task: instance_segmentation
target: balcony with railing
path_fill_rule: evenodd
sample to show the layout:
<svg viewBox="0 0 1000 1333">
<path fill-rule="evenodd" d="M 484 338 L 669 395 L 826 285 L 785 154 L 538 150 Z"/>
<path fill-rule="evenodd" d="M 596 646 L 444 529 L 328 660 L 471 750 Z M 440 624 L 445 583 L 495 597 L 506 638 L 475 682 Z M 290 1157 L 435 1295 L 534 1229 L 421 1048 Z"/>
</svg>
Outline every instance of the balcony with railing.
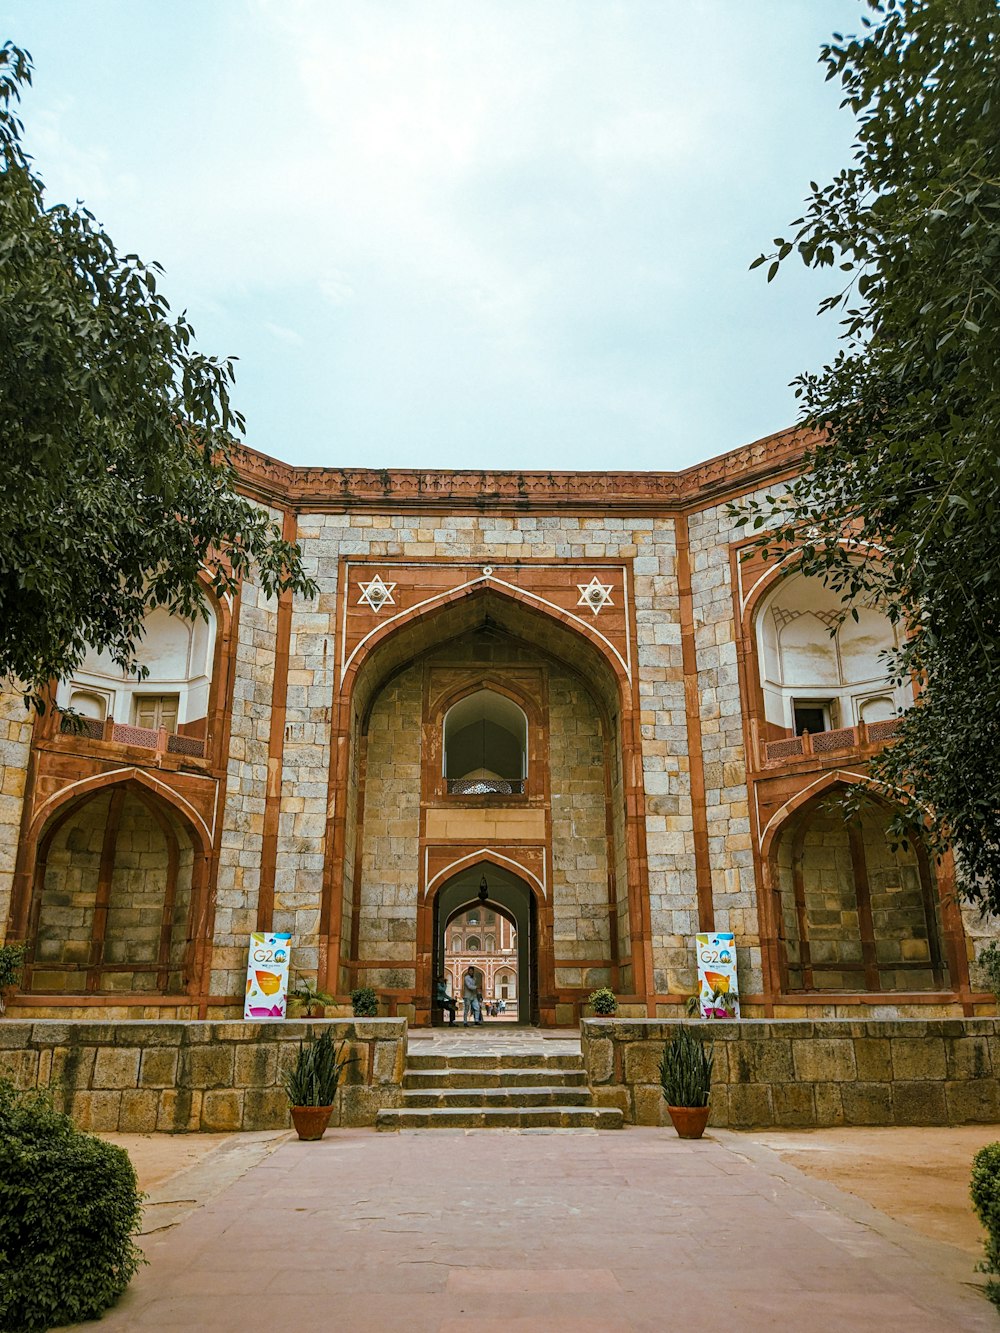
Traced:
<svg viewBox="0 0 1000 1333">
<path fill-rule="evenodd" d="M 169 732 L 166 728 L 148 728 L 115 722 L 112 718 L 104 719 L 63 717 L 60 727 L 62 734 L 80 736 L 91 740 L 108 741 L 118 744 L 142 748 L 164 754 L 201 758 L 205 756 L 206 744 L 204 739 Z"/>
<path fill-rule="evenodd" d="M 520 795 L 525 794 L 525 781 L 492 777 L 478 777 L 474 778 L 447 779 L 447 792 L 449 796 Z"/>
<path fill-rule="evenodd" d="M 770 767 L 803 758 L 824 756 L 854 750 L 876 747 L 892 739 L 900 727 L 901 718 L 892 718 L 887 720 L 870 723 L 859 722 L 857 726 L 814 732 L 803 731 L 800 735 L 762 743 L 761 749 L 764 766 Z"/>
</svg>

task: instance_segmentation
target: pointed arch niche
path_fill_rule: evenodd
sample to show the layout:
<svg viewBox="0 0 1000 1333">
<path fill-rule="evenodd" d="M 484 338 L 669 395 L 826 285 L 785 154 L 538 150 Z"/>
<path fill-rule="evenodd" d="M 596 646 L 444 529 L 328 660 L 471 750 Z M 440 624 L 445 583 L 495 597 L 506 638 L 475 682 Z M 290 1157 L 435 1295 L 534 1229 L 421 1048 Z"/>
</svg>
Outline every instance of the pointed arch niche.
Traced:
<svg viewBox="0 0 1000 1333">
<path fill-rule="evenodd" d="M 337 709 L 335 807 L 324 889 L 325 974 L 330 989 L 343 993 L 358 984 L 372 984 L 418 1023 L 429 1021 L 434 953 L 433 895 L 427 893 L 436 866 L 481 848 L 537 864 L 539 959 L 547 941 L 559 937 L 559 950 L 533 991 L 541 1021 L 573 1021 L 585 996 L 597 984 L 613 984 L 621 994 L 645 993 L 650 978 L 648 905 L 640 891 L 645 857 L 641 763 L 637 762 L 638 716 L 631 684 L 618 658 L 555 611 L 550 613 L 516 594 L 480 583 L 371 635 L 346 669 Z M 449 789 L 470 776 L 486 790 Z"/>
<path fill-rule="evenodd" d="M 800 805 L 769 834 L 769 865 L 782 991 L 786 993 L 811 992 L 910 993 L 951 991 L 956 964 L 933 868 L 918 830 L 913 830 L 906 846 L 895 846 L 887 831 L 893 812 L 883 800 L 872 797 L 848 817 L 839 803 L 847 789 L 834 783 Z"/>
<path fill-rule="evenodd" d="M 196 826 L 147 783 L 130 780 L 93 786 L 55 808 L 38 835 L 26 936 L 28 945 L 24 989 L 28 993 L 63 995 L 184 995 L 194 987 L 197 959 L 196 923 L 202 919 L 207 850 Z"/>
</svg>

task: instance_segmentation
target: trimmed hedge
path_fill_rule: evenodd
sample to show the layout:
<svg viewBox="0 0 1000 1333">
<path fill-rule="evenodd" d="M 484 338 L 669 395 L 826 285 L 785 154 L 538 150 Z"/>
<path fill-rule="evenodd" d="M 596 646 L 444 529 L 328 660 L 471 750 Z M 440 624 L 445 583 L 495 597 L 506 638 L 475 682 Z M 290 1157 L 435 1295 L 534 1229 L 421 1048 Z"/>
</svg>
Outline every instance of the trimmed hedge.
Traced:
<svg viewBox="0 0 1000 1333">
<path fill-rule="evenodd" d="M 981 1271 L 994 1276 L 986 1285 L 986 1294 L 993 1303 L 1000 1308 L 1000 1282 L 994 1280 L 1000 1273 L 1000 1142 L 984 1146 L 974 1157 L 970 1191 L 974 1208 L 987 1233 L 985 1244 L 986 1258 L 979 1266 Z"/>
<path fill-rule="evenodd" d="M 68 1117 L 54 1110 L 47 1094 L 36 1091 L 19 1094 L 9 1081 L 0 1080 L 0 1333 L 43 1333 L 52 1326 L 96 1318 L 119 1298 L 144 1260 L 133 1239 L 141 1221 L 141 1197 L 132 1163 L 124 1150 L 77 1130 Z"/>
</svg>

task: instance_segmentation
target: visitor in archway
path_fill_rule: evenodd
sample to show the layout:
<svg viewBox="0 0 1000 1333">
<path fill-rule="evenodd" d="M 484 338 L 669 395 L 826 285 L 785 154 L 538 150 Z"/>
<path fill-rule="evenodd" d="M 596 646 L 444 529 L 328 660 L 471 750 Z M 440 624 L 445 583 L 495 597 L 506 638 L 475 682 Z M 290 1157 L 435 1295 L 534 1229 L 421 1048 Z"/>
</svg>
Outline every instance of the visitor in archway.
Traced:
<svg viewBox="0 0 1000 1333">
<path fill-rule="evenodd" d="M 475 1023 L 482 1023 L 481 1006 L 479 996 L 479 984 L 474 968 L 470 964 L 463 976 L 462 987 L 463 1011 L 463 1025 L 468 1026 L 470 1012 Z"/>
<path fill-rule="evenodd" d="M 455 1025 L 457 1017 L 457 1002 L 449 993 L 447 976 L 439 974 L 435 983 L 435 997 L 437 1002 L 449 1016 L 450 1025 Z"/>
</svg>

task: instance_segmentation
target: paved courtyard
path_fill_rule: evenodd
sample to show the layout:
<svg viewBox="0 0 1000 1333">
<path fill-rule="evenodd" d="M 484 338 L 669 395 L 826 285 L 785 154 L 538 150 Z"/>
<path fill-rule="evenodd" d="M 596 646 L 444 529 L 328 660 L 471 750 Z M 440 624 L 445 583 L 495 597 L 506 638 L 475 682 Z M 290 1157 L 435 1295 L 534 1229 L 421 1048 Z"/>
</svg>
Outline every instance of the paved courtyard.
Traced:
<svg viewBox="0 0 1000 1333">
<path fill-rule="evenodd" d="M 628 1129 L 614 1134 L 591 1131 L 331 1131 L 320 1144 L 302 1144 L 284 1134 L 234 1135 L 179 1174 L 152 1188 L 143 1247 L 150 1262 L 100 1329 L 241 1331 L 276 1326 L 341 1333 L 466 1333 L 519 1333 L 602 1333 L 803 1327 L 814 1333 L 852 1329 L 905 1333 L 996 1329 L 996 1315 L 977 1290 L 974 1260 L 967 1251 L 927 1238 L 823 1181 L 808 1178 L 753 1137 L 718 1131 L 701 1143 L 682 1143 L 667 1129 Z"/>
</svg>

